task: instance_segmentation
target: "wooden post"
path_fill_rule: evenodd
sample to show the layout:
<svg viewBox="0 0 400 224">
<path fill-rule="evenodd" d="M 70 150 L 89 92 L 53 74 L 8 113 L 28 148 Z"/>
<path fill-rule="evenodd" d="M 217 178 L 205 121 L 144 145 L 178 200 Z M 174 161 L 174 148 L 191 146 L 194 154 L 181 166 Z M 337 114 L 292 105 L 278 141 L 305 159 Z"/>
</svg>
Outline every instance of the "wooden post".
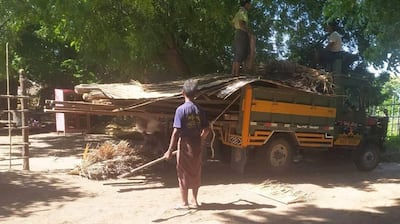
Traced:
<svg viewBox="0 0 400 224">
<path fill-rule="evenodd" d="M 28 170 L 30 169 L 29 164 L 29 130 L 28 117 L 26 113 L 25 114 L 25 109 L 28 109 L 27 103 L 28 99 L 26 99 L 22 97 L 21 99 L 20 97 L 21 113 L 21 122 L 23 144 L 22 149 L 23 169 L 24 170 Z M 21 69 L 19 70 L 19 74 L 20 92 L 17 94 L 25 97 L 26 93 L 25 80 L 24 73 L 23 75 L 24 71 L 25 70 Z"/>
<path fill-rule="evenodd" d="M 8 122 L 8 128 L 9 146 L 9 169 L 11 169 L 12 165 L 12 161 L 11 157 L 12 153 L 12 142 L 11 115 L 11 108 L 10 89 L 10 83 L 9 70 L 8 51 L 8 41 L 6 44 L 6 67 L 7 85 L 7 104 Z"/>
</svg>

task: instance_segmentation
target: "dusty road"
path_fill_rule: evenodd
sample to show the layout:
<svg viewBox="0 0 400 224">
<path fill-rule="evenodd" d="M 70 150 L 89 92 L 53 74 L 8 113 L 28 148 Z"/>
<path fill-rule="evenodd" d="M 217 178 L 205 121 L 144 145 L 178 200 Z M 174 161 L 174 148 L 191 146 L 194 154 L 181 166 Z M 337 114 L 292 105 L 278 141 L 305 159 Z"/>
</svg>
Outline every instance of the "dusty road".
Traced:
<svg viewBox="0 0 400 224">
<path fill-rule="evenodd" d="M 208 161 L 204 164 L 203 183 L 199 193 L 199 199 L 202 203 L 201 208 L 183 211 L 172 209 L 180 201 L 174 169 L 170 164 L 149 169 L 140 176 L 120 180 L 94 181 L 66 174 L 67 170 L 71 169 L 80 162 L 81 151 L 86 142 L 104 141 L 104 137 L 73 135 L 61 136 L 51 133 L 31 136 L 31 172 L 18 171 L 21 162 L 14 161 L 13 170 L 8 171 L 8 161 L 0 161 L 0 223 L 98 224 L 119 223 L 398 223 L 400 219 L 400 163 L 383 163 L 374 171 L 365 173 L 357 171 L 346 155 L 320 152 L 307 155 L 303 161 L 294 165 L 294 169 L 284 177 L 272 177 L 255 170 L 250 166 L 245 175 L 239 175 L 231 172 L 228 165 L 213 161 Z M 2 147 L 0 151 L 0 158 L 5 159 L 4 151 L 9 150 Z M 298 203 L 286 203 L 296 201 Z"/>
</svg>

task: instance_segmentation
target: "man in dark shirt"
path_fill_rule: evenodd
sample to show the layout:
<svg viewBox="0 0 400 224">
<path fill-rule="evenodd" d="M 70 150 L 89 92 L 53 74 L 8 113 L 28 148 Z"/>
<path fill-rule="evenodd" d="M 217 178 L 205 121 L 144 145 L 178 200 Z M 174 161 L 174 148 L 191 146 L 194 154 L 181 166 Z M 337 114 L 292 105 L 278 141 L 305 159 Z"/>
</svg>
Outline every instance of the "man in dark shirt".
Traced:
<svg viewBox="0 0 400 224">
<path fill-rule="evenodd" d="M 188 196 L 188 189 L 192 189 L 193 201 L 193 206 L 198 207 L 199 205 L 197 198 L 198 192 L 201 182 L 202 146 L 209 131 L 208 124 L 203 111 L 193 102 L 197 87 L 197 81 L 193 80 L 186 80 L 183 86 L 183 94 L 185 102 L 176 109 L 174 120 L 173 129 L 168 150 L 165 152 L 164 156 L 167 160 L 171 158 L 173 149 L 177 146 L 177 164 L 176 166 L 179 186 L 182 200 L 182 204 L 177 208 L 189 209 Z"/>
</svg>

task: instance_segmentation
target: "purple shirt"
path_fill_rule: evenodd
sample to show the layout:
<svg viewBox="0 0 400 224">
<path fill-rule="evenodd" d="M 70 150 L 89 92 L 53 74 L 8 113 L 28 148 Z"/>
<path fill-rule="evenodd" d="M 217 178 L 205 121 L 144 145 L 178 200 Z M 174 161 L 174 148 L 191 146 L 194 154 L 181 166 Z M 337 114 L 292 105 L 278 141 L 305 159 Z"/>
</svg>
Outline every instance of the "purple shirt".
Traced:
<svg viewBox="0 0 400 224">
<path fill-rule="evenodd" d="M 173 127 L 181 130 L 181 137 L 199 137 L 202 129 L 207 127 L 208 125 L 204 112 L 195 104 L 190 101 L 179 106 L 176 110 L 175 114 Z"/>
</svg>

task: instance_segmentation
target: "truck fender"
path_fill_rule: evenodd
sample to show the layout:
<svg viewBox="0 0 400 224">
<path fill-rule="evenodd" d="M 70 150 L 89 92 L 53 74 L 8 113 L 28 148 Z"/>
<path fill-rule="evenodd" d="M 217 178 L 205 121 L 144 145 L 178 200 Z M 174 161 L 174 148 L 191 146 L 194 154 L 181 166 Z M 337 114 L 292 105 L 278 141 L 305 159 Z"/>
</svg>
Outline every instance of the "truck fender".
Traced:
<svg viewBox="0 0 400 224">
<path fill-rule="evenodd" d="M 269 137 L 264 141 L 263 145 L 267 145 L 270 141 L 272 139 L 282 137 L 286 139 L 291 145 L 295 147 L 299 145 L 296 137 L 294 132 L 290 131 L 273 131 Z"/>
</svg>

